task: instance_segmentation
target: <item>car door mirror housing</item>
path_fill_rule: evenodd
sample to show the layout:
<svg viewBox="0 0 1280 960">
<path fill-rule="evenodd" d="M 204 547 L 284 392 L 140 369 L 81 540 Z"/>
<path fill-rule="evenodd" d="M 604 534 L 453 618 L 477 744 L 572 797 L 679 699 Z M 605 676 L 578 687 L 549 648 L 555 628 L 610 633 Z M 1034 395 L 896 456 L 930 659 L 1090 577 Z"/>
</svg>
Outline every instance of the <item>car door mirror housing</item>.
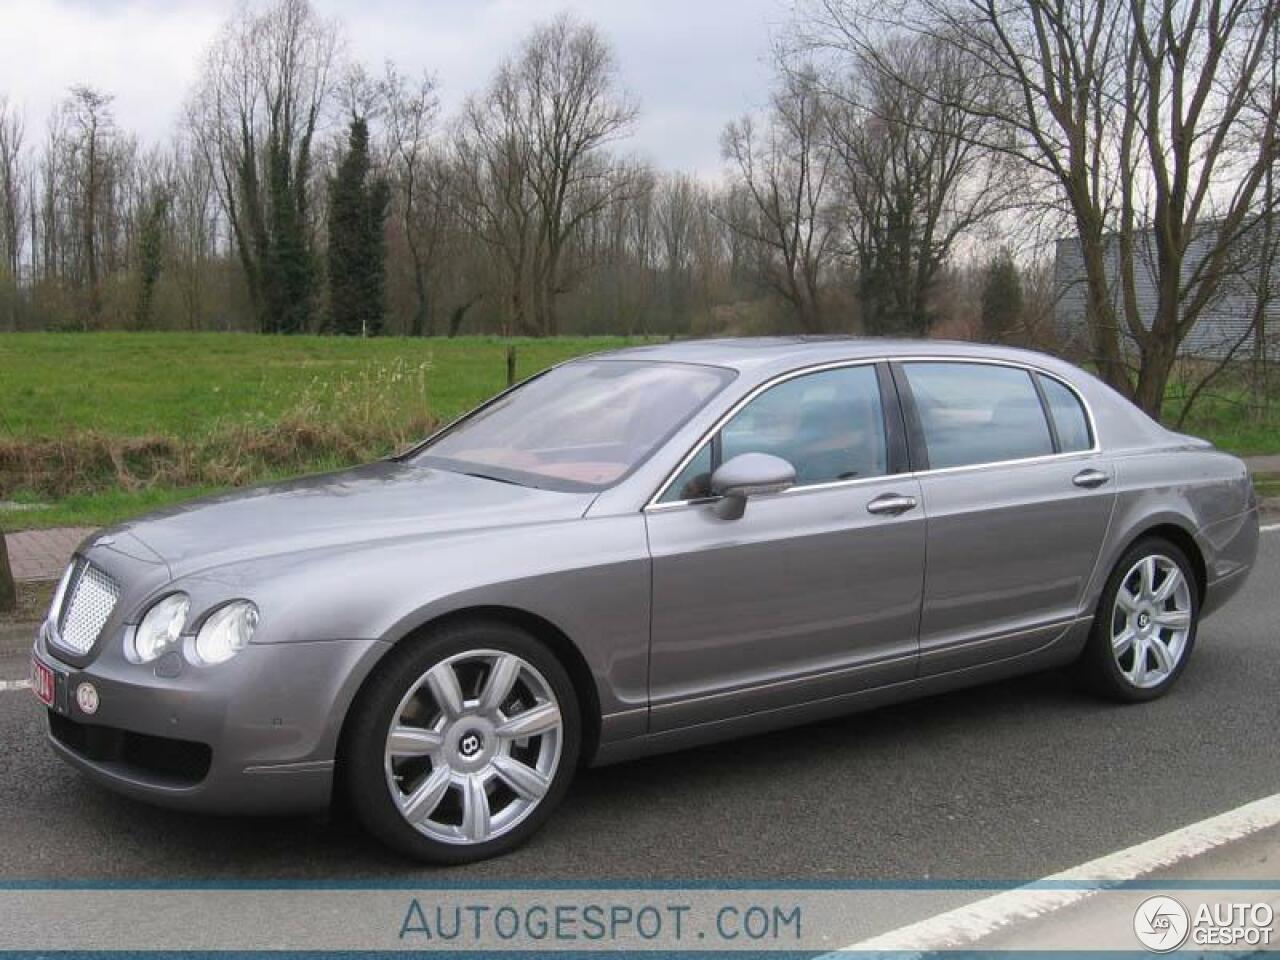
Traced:
<svg viewBox="0 0 1280 960">
<path fill-rule="evenodd" d="M 738 519 L 745 511 L 746 502 L 749 497 L 782 492 L 794 485 L 796 477 L 795 468 L 787 461 L 779 457 L 762 453 L 745 453 L 730 459 L 718 468 L 711 477 L 710 484 L 712 494 L 720 498 L 715 505 L 716 514 L 723 519 Z"/>
</svg>

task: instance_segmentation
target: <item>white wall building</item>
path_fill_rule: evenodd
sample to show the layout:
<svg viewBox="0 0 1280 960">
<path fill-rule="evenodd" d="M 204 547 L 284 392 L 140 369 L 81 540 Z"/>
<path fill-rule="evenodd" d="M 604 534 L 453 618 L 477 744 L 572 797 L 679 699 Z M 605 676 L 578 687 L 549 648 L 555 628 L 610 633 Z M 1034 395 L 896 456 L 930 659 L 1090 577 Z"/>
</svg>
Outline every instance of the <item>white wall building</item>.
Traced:
<svg viewBox="0 0 1280 960">
<path fill-rule="evenodd" d="M 1214 297 L 1182 344 L 1180 355 L 1218 359 L 1232 351 L 1242 360 L 1253 354 L 1253 325 L 1260 297 L 1263 301 L 1263 328 L 1270 358 L 1280 360 L 1280 262 L 1272 262 L 1267 293 L 1267 274 L 1257 250 L 1258 244 L 1249 243 L 1247 234 L 1237 245 L 1240 249 Z M 1066 336 L 1086 337 L 1085 312 L 1087 289 L 1079 240 L 1072 236 L 1057 241 L 1055 255 L 1055 321 Z M 1136 291 L 1143 324 L 1149 328 L 1157 300 L 1154 264 L 1154 234 L 1147 230 L 1137 236 Z M 1190 246 L 1183 270 L 1183 283 L 1190 285 L 1211 249 L 1213 225 L 1208 225 Z M 1118 245 L 1113 240 L 1108 249 L 1108 276 L 1118 315 L 1123 317 L 1118 279 Z"/>
</svg>

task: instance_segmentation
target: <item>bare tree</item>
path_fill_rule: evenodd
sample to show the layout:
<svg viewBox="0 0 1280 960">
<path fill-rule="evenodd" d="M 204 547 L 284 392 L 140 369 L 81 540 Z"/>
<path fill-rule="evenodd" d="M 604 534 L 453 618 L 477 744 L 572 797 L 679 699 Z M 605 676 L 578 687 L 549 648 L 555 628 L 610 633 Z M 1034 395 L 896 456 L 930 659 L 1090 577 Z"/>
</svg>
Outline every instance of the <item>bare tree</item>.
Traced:
<svg viewBox="0 0 1280 960">
<path fill-rule="evenodd" d="M 67 204 L 61 194 L 62 188 L 63 144 L 66 138 L 64 117 L 60 110 L 54 110 L 49 117 L 38 172 L 38 187 L 33 183 L 31 206 L 33 210 L 38 206 L 37 228 L 32 230 L 32 245 L 39 250 L 40 274 L 45 281 L 52 281 L 59 276 L 65 257 L 59 210 Z"/>
<path fill-rule="evenodd" d="M 74 201 L 79 243 L 78 278 L 87 289 L 87 307 L 83 322 L 85 330 L 96 325 L 101 311 L 101 291 L 99 273 L 101 252 L 98 243 L 98 225 L 110 172 L 112 141 L 115 131 L 111 95 L 85 85 L 74 86 L 62 107 L 67 120 L 67 171 L 75 190 Z"/>
<path fill-rule="evenodd" d="M 524 134 L 519 114 L 519 97 L 513 72 L 506 64 L 498 72 L 484 96 L 468 99 L 454 139 L 460 207 L 469 227 L 500 262 L 506 275 L 508 312 L 504 333 L 535 334 L 538 329 L 529 321 L 527 306 L 533 251 L 537 241 L 536 226 L 537 200 L 530 184 L 532 144 Z"/>
<path fill-rule="evenodd" d="M 204 327 L 210 312 L 211 277 L 217 256 L 219 221 L 217 197 L 212 172 L 190 140 L 183 138 L 174 147 L 171 206 L 174 225 L 174 239 L 172 255 L 173 271 L 182 313 L 182 325 L 195 331 Z"/>
<path fill-rule="evenodd" d="M 811 70 L 787 71 L 762 127 L 750 116 L 730 124 L 722 134 L 722 151 L 731 168 L 733 178 L 751 204 L 727 222 L 732 229 L 757 244 L 764 253 L 764 281 L 791 306 L 797 326 L 804 332 L 820 332 L 825 326 L 820 291 L 823 274 L 835 252 L 835 224 L 829 208 L 834 180 L 831 146 L 825 134 L 825 109 L 816 76 Z"/>
<path fill-rule="evenodd" d="M 637 112 L 633 101 L 614 90 L 616 69 L 611 51 L 596 29 L 565 15 L 535 29 L 523 44 L 518 56 L 501 64 L 485 96 L 468 101 L 456 145 L 469 220 L 504 261 L 510 278 L 510 320 L 517 331 L 553 335 L 559 331 L 557 297 L 571 288 L 573 276 L 566 268 L 565 254 L 583 224 L 604 211 L 631 187 L 626 167 L 614 163 L 604 149 L 628 131 Z"/>
<path fill-rule="evenodd" d="M 395 193 L 394 208 L 407 249 L 415 297 L 415 304 L 410 326 L 410 335 L 419 336 L 434 332 L 431 288 L 432 276 L 443 243 L 444 229 L 450 207 L 448 195 L 448 161 L 432 143 L 431 138 L 439 107 L 433 79 L 426 74 L 413 85 L 388 62 L 381 85 L 385 108 L 385 139 Z"/>
<path fill-rule="evenodd" d="M 875 50 L 885 28 L 928 38 L 986 66 L 992 87 L 1010 89 L 1012 97 L 976 102 L 920 91 L 941 103 L 997 119 L 1016 133 L 1012 140 L 987 143 L 1022 160 L 1056 188 L 1079 237 L 1087 289 L 1086 317 L 1095 361 L 1103 377 L 1155 416 L 1160 412 L 1178 348 L 1215 297 L 1235 244 L 1248 223 L 1265 171 L 1277 158 L 1277 113 L 1257 117 L 1253 136 L 1238 137 L 1235 129 L 1266 78 L 1272 38 L 1280 8 L 1278 0 L 1125 0 L 1121 2 L 1044 0 L 910 0 L 888 9 L 865 0 L 814 0 L 806 7 L 802 32 L 811 48 L 850 51 L 873 58 L 877 68 L 910 85 L 913 80 Z M 1155 308 L 1144 313 L 1138 293 L 1144 251 L 1138 237 L 1149 228 L 1154 240 L 1151 256 L 1156 289 Z M 1129 376 L 1125 338 L 1133 342 L 1138 358 L 1136 377 Z M 1212 234 L 1205 256 L 1188 257 L 1192 245 Z"/>
<path fill-rule="evenodd" d="M 639 110 L 631 98 L 616 91 L 616 64 L 610 47 L 594 26 L 583 24 L 566 14 L 533 31 L 512 68 L 518 105 L 517 120 L 531 146 L 528 175 L 539 213 L 539 241 L 534 271 L 536 324 L 543 333 L 555 335 L 559 329 L 555 298 L 566 289 L 563 259 L 565 247 L 584 220 L 607 207 L 629 185 L 603 153 L 603 148 L 629 131 Z"/>
<path fill-rule="evenodd" d="M 662 277 L 672 329 L 680 329 L 690 308 L 693 283 L 697 221 L 701 197 L 699 185 L 691 176 L 677 174 L 663 179 L 658 189 L 654 209 L 662 255 Z"/>
<path fill-rule="evenodd" d="M 22 115 L 4 96 L 0 96 L 0 271 L 0 279 L 5 281 L 9 289 L 3 292 L 7 307 L 9 329 L 16 329 L 21 271 L 20 266 L 25 239 L 26 223 L 24 183 L 24 140 L 25 128 Z"/>
<path fill-rule="evenodd" d="M 245 9 L 230 22 L 205 56 L 202 76 L 187 115 L 194 140 L 203 150 L 233 236 L 259 329 L 271 332 L 297 332 L 308 328 L 314 299 L 315 271 L 312 200 L 313 182 L 313 142 L 333 88 L 338 57 L 337 28 L 317 16 L 307 0 L 279 0 L 260 14 Z"/>
<path fill-rule="evenodd" d="M 950 47 L 928 38 L 891 37 L 881 42 L 873 58 L 860 53 L 836 76 L 823 82 L 830 105 L 825 114 L 840 174 L 841 212 L 847 223 L 846 239 L 856 260 L 862 321 L 869 332 L 926 335 L 931 323 L 931 295 L 935 280 L 959 239 L 1011 208 L 1018 196 L 1012 189 L 1012 166 L 1005 155 L 983 144 L 999 135 L 996 120 L 955 104 L 978 101 L 983 68 Z M 878 69 L 883 60 L 892 70 Z"/>
<path fill-rule="evenodd" d="M 576 285 L 573 296 L 566 301 L 565 315 L 578 319 L 585 312 L 608 317 L 615 331 L 642 335 L 651 331 L 654 320 L 651 311 L 660 282 L 656 265 L 654 199 L 657 178 L 648 168 L 636 167 L 628 172 L 632 185 L 629 192 L 583 222 L 566 254 Z"/>
<path fill-rule="evenodd" d="M 1276 266 L 1280 258 L 1280 236 L 1276 221 L 1280 200 L 1275 177 L 1280 158 L 1274 158 L 1263 175 L 1259 220 L 1251 232 L 1255 249 L 1254 269 L 1250 278 L 1253 286 L 1252 348 L 1250 362 L 1253 415 L 1259 422 L 1269 416 L 1271 405 L 1271 374 L 1270 355 L 1280 343 L 1277 332 L 1268 322 L 1276 302 L 1276 285 L 1280 275 Z M 1256 130 L 1264 138 L 1269 125 L 1268 118 L 1280 110 L 1280 25 L 1273 25 L 1270 40 L 1269 65 L 1246 114 L 1247 128 Z"/>
<path fill-rule="evenodd" d="M 133 274 L 135 292 L 132 313 L 133 326 L 138 329 L 151 329 L 157 325 L 155 303 L 158 284 L 171 259 L 174 238 L 173 219 L 173 202 L 176 189 L 172 155 L 153 148 L 134 163 L 131 197 L 124 215 L 128 265 Z"/>
<path fill-rule="evenodd" d="M 314 191 L 332 177 L 340 152 L 330 126 L 345 109 L 372 120 L 371 166 L 385 171 L 393 193 L 386 232 L 389 327 L 412 333 L 502 332 L 540 335 L 561 332 L 672 333 L 759 329 L 824 330 L 851 301 L 847 234 L 875 205 L 854 200 L 850 144 L 892 112 L 863 86 L 799 69 L 783 79 L 772 109 L 730 129 L 731 175 L 725 183 L 658 171 L 618 151 L 636 116 L 635 101 L 622 90 L 609 46 L 594 28 L 564 16 L 533 30 L 450 123 L 438 122 L 434 85 L 387 69 L 375 84 L 358 69 L 344 70 L 337 32 L 302 0 L 266 0 L 236 13 L 206 53 L 180 136 L 156 146 L 108 123 L 110 98 L 59 111 L 0 183 L 16 189 L 17 203 L 0 202 L 0 233 L 20 240 L 0 242 L 0 274 L 22 277 L 15 301 L 38 325 L 291 331 L 317 328 L 311 317 L 326 276 L 315 253 L 332 226 Z M 959 191 L 933 220 L 923 213 L 934 194 L 911 193 L 913 247 L 912 280 L 951 256 L 947 232 L 965 217 Z M 915 161 L 927 154 L 930 102 L 899 97 L 913 122 L 914 139 L 891 140 L 912 187 L 937 181 L 936 168 Z M 0 281 L 0 326 L 13 318 Z M 15 153 L 0 141 L 0 172 Z"/>
</svg>

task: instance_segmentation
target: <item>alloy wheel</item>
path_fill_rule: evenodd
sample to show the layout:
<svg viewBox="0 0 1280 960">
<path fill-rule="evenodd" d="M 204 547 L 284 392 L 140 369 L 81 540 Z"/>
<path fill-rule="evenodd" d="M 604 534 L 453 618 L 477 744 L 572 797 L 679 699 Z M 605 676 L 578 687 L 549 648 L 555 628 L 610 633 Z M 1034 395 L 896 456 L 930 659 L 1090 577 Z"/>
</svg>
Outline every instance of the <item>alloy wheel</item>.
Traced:
<svg viewBox="0 0 1280 960">
<path fill-rule="evenodd" d="M 1127 681 L 1137 688 L 1147 689 L 1159 686 L 1175 672 L 1186 653 L 1192 626 L 1193 609 L 1191 588 L 1180 566 L 1169 557 L 1159 554 L 1150 554 L 1137 561 L 1120 582 L 1111 619 L 1111 649 L 1117 665 Z"/>
<path fill-rule="evenodd" d="M 559 766 L 563 736 L 562 710 L 550 685 L 536 668 L 516 654 L 494 650 L 473 650 L 454 655 L 434 665 L 413 684 L 395 710 L 385 739 L 384 764 L 387 785 L 398 810 L 409 824 L 432 840 L 458 845 L 479 845 L 509 832 L 533 812 L 546 794 Z"/>
</svg>

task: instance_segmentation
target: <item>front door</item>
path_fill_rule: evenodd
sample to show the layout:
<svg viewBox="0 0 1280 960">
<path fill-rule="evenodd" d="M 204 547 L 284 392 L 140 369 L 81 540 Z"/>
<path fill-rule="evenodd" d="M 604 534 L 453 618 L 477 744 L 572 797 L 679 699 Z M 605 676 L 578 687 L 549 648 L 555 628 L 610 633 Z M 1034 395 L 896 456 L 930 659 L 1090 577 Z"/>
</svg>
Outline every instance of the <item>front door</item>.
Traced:
<svg viewBox="0 0 1280 960">
<path fill-rule="evenodd" d="M 921 603 L 925 534 L 920 488 L 896 453 L 897 399 L 875 364 L 861 364 L 793 376 L 754 395 L 693 458 L 646 516 L 653 564 L 651 679 L 651 729 L 656 732 L 796 704 L 913 678 L 917 665 L 917 629 Z M 751 498 L 742 517 L 724 521 L 714 513 L 707 480 L 718 464 L 748 451 L 782 456 L 796 468 L 797 484 L 785 493 Z"/>
</svg>

